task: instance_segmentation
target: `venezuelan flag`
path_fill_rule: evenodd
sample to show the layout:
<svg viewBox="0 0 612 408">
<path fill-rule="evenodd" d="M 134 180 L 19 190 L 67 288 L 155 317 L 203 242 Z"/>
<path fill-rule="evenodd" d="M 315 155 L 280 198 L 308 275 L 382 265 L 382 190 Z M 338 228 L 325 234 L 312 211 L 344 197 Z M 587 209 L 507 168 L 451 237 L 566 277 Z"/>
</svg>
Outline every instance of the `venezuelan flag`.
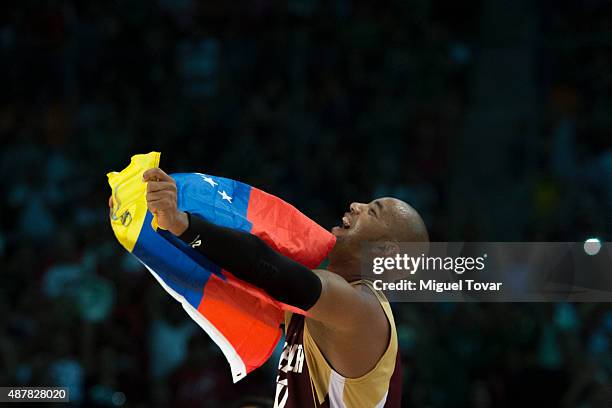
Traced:
<svg viewBox="0 0 612 408">
<path fill-rule="evenodd" d="M 110 220 L 115 236 L 124 248 L 137 257 L 168 293 L 174 297 L 221 349 L 230 365 L 234 382 L 244 378 L 248 373 L 265 363 L 273 351 L 281 335 L 280 325 L 283 320 L 284 311 L 293 309 L 271 298 L 263 291 L 236 278 L 228 271 L 223 270 L 167 231 L 157 228 L 155 217 L 146 209 L 146 184 L 142 180 L 142 173 L 147 169 L 159 166 L 160 153 L 152 152 L 145 155 L 133 155 L 130 165 L 122 171 L 108 174 L 114 205 Z M 258 236 L 274 249 L 310 268 L 318 267 L 335 243 L 335 237 L 289 204 L 274 196 L 235 180 L 198 173 L 171 174 L 177 185 L 178 207 L 219 225 L 252 233 Z"/>
</svg>

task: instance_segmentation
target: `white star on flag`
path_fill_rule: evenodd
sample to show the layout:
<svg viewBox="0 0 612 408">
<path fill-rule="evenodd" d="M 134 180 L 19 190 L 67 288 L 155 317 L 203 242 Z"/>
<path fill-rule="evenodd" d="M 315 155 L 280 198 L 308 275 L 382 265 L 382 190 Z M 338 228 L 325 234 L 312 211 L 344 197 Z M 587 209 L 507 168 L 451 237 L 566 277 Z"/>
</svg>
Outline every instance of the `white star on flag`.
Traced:
<svg viewBox="0 0 612 408">
<path fill-rule="evenodd" d="M 232 197 L 228 195 L 225 191 L 224 189 L 223 191 L 219 192 L 218 190 L 218 193 L 222 196 L 222 200 L 226 200 L 230 203 L 232 203 Z"/>
<path fill-rule="evenodd" d="M 211 177 L 205 175 L 201 175 L 201 176 L 205 182 L 209 183 L 212 186 L 210 187 L 214 187 L 219 184 L 218 183 L 214 181 Z"/>
</svg>

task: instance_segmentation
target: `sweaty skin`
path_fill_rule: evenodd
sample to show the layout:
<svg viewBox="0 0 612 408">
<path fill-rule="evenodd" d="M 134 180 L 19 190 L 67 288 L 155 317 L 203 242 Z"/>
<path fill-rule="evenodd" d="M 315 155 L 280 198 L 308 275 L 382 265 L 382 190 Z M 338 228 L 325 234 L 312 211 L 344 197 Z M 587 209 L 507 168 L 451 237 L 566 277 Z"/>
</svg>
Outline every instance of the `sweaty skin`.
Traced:
<svg viewBox="0 0 612 408">
<path fill-rule="evenodd" d="M 352 285 L 348 282 L 360 280 L 361 244 L 368 241 L 385 242 L 386 256 L 391 256 L 398 251 L 397 242 L 427 242 L 429 238 L 424 223 L 416 211 L 403 201 L 388 197 L 377 199 L 369 203 L 352 203 L 342 219 L 341 226 L 331 229 L 338 241 L 330 253 L 328 270 L 313 270 L 321 281 L 321 294 L 315 304 L 307 311 L 306 324 L 311 334 L 327 361 L 338 373 L 347 378 L 360 377 L 373 369 L 387 348 L 391 331 L 385 314 L 374 293 L 363 284 Z M 177 236 L 183 234 L 189 225 L 187 214 L 177 209 L 177 191 L 175 181 L 158 167 L 144 172 L 142 181 L 147 183 L 147 202 L 149 211 L 157 215 L 158 225 Z M 108 206 L 112 208 L 112 199 Z"/>
</svg>

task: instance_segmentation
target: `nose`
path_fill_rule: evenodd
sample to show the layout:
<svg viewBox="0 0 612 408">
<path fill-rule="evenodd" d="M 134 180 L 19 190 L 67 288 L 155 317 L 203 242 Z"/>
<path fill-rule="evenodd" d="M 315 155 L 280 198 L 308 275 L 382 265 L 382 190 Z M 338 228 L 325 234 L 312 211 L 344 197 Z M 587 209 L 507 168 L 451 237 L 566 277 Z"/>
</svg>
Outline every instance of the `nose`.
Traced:
<svg viewBox="0 0 612 408">
<path fill-rule="evenodd" d="M 361 211 L 364 204 L 360 203 L 356 203 L 354 202 L 350 204 L 350 212 L 355 214 L 359 214 Z"/>
</svg>

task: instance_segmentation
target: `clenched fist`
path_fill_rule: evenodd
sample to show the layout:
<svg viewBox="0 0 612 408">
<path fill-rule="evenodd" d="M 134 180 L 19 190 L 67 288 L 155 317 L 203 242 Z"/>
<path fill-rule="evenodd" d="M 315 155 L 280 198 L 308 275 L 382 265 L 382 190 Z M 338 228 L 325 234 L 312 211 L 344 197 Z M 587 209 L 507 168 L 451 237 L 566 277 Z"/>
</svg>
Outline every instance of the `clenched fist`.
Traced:
<svg viewBox="0 0 612 408">
<path fill-rule="evenodd" d="M 159 168 L 153 168 L 143 172 L 143 181 L 147 183 L 147 191 L 146 195 L 147 205 L 150 212 L 157 216 L 157 220 L 158 226 L 169 231 L 177 236 L 181 235 L 188 227 L 188 218 L 186 213 L 177 209 L 177 190 L 175 181 L 172 178 Z"/>
</svg>

